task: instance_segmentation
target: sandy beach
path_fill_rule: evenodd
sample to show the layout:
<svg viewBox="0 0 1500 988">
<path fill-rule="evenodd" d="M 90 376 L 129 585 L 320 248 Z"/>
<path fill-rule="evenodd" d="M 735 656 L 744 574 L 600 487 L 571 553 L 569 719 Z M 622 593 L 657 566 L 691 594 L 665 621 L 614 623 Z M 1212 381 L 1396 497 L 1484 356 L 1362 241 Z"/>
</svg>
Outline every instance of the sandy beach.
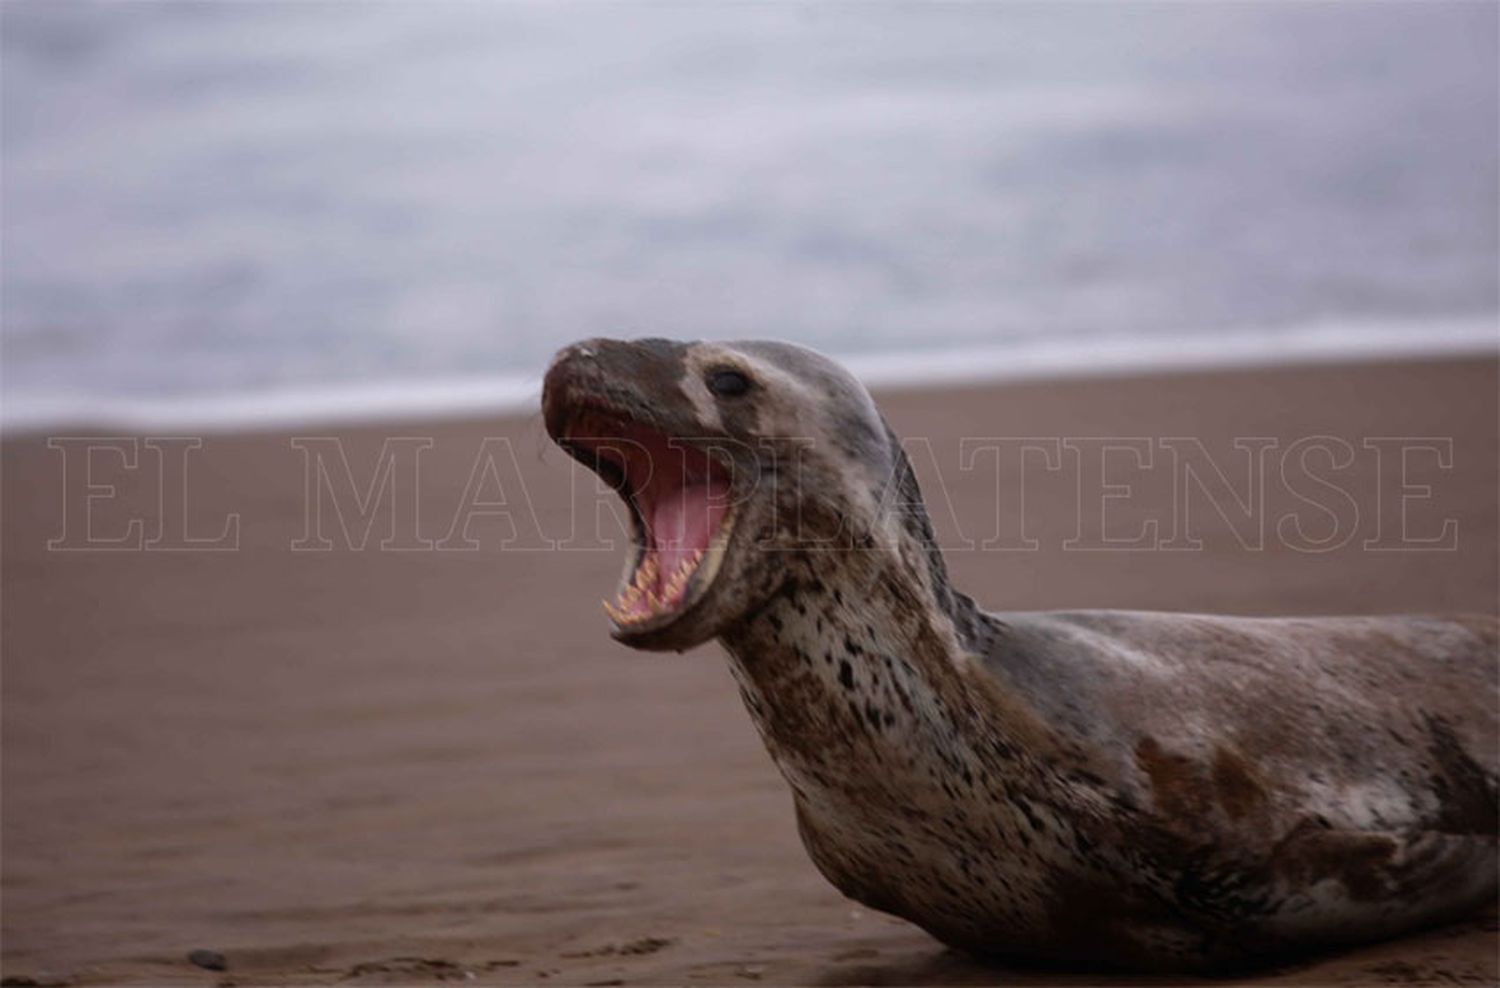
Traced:
<svg viewBox="0 0 1500 988">
<path fill-rule="evenodd" d="M 676 984 L 1128 984 L 1126 978 L 984 966 L 946 950 L 914 927 L 847 902 L 816 873 L 797 840 L 789 795 L 755 734 L 716 646 L 673 657 L 632 653 L 609 641 L 599 605 L 620 572 L 619 528 L 592 524 L 601 503 L 592 478 L 547 444 L 538 415 L 488 421 L 396 423 L 281 433 L 207 434 L 187 458 L 186 536 L 214 540 L 237 515 L 237 539 L 215 552 L 178 547 L 180 476 L 159 477 L 156 448 L 129 441 L 94 454 L 93 503 L 70 465 L 79 448 L 27 435 L 3 441 L 3 965 L 5 984 Z M 1108 607 L 1263 614 L 1495 611 L 1497 604 L 1497 407 L 1500 367 L 1492 357 L 1016 383 L 881 394 L 882 410 L 911 447 L 956 582 L 988 608 Z M 1253 975 L 1255 984 L 1497 983 L 1499 939 L 1493 914 L 1410 938 Z M 413 491 L 395 476 L 396 515 L 376 511 L 363 550 L 359 518 L 309 515 L 307 468 L 318 450 L 341 449 L 361 490 L 391 438 L 428 440 Z M 1182 485 L 1172 457 L 1201 450 L 1243 491 L 1249 438 L 1268 450 L 1264 499 L 1241 518 Z M 1026 460 L 971 455 L 995 437 L 1031 437 L 1042 447 Z M 132 520 L 157 547 L 102 549 L 81 542 L 129 535 Z M 202 970 L 186 960 L 198 948 L 222 953 L 227 970 Z M 453 525 L 466 499 L 506 510 Z M 1129 495 L 1101 500 L 1105 482 L 1130 485 Z M 1142 548 L 1103 544 L 1149 535 Z M 495 472 L 475 471 L 488 449 Z"/>
</svg>

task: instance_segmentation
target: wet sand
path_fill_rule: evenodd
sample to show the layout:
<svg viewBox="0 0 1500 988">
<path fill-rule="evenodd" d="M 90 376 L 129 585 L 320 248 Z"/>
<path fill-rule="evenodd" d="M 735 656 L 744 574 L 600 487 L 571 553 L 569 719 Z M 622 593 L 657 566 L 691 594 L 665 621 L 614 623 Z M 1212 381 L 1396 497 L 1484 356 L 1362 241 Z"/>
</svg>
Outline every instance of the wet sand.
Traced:
<svg viewBox="0 0 1500 988">
<path fill-rule="evenodd" d="M 82 493 L 64 487 L 63 452 L 32 436 L 3 443 L 3 975 L 48 984 L 301 984 L 473 982 L 504 984 L 1125 984 L 1123 977 L 984 966 L 946 950 L 915 928 L 847 902 L 818 875 L 797 842 L 789 795 L 759 744 L 716 647 L 679 656 L 637 655 L 609 642 L 597 604 L 618 575 L 622 553 L 590 535 L 595 486 L 546 442 L 537 416 L 505 420 L 301 430 L 301 437 L 340 437 L 354 477 L 369 478 L 387 437 L 424 437 L 416 538 L 444 540 L 486 437 L 506 438 L 477 500 L 505 500 L 522 523 L 513 531 L 496 515 L 473 519 L 474 551 L 380 550 L 391 516 L 376 516 L 366 549 L 305 550 L 304 455 L 285 434 L 208 435 L 189 459 L 187 533 L 213 538 L 239 513 L 235 551 L 48 550 Z M 1494 611 L 1497 599 L 1497 362 L 1476 359 L 1030 383 L 886 394 L 880 404 L 912 448 L 957 583 L 992 608 L 1115 607 L 1267 614 Z M 1264 984 L 1496 983 L 1498 938 L 1493 914 L 1459 925 L 1246 978 Z M 1232 525 L 1197 492 L 1188 500 L 1189 536 L 1203 545 L 1180 550 L 1063 548 L 1083 517 L 1083 537 L 1127 538 L 1154 519 L 1160 540 L 1172 537 L 1173 470 L 1161 439 L 1194 438 L 1241 490 L 1246 462 L 1232 437 L 1275 437 L 1264 505 Z M 1109 454 L 1109 480 L 1135 486 L 1101 510 L 1084 452 L 1048 473 L 1038 452 L 1027 464 L 1024 532 L 1034 551 L 983 551 L 966 543 L 1013 539 L 1018 470 L 981 455 L 961 470 L 963 437 L 1136 437 L 1152 452 L 1152 468 L 1132 471 L 1129 452 Z M 97 453 L 95 481 L 118 487 L 92 505 L 95 536 L 119 534 L 138 516 L 149 539 L 162 495 L 153 471 L 120 472 L 118 459 Z M 1405 481 L 1432 491 L 1406 501 L 1407 541 L 1457 525 L 1454 546 L 1392 549 L 1398 457 L 1375 452 L 1391 436 L 1452 440 L 1449 469 L 1430 450 L 1409 453 Z M 185 957 L 199 947 L 223 953 L 227 971 L 197 969 Z M 1334 497 L 1309 477 L 1331 478 L 1349 498 Z M 572 551 L 542 548 L 538 537 L 570 541 Z M 1266 521 L 1265 545 L 1254 546 L 1255 519 Z M 540 532 L 525 520 L 523 484 Z"/>
</svg>

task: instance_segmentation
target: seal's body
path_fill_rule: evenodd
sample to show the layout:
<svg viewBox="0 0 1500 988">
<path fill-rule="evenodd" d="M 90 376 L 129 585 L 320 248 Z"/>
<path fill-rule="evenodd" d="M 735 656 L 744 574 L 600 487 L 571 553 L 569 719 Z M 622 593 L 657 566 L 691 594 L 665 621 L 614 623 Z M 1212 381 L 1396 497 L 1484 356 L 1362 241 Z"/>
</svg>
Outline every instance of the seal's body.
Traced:
<svg viewBox="0 0 1500 988">
<path fill-rule="evenodd" d="M 681 649 L 716 636 L 726 647 L 746 705 L 795 797 L 800 833 L 816 865 L 847 896 L 920 925 L 945 942 L 976 952 L 1157 969 L 1208 968 L 1384 936 L 1460 914 L 1495 898 L 1497 808 L 1496 619 L 1484 618 L 1259 619 L 1119 612 L 987 614 L 950 586 L 908 463 L 862 387 L 828 359 L 782 343 L 693 343 L 591 341 L 563 351 L 548 374 L 544 403 L 549 431 L 560 444 L 616 484 L 630 507 L 638 546 L 619 599 L 608 607 L 619 639 L 635 647 Z"/>
</svg>

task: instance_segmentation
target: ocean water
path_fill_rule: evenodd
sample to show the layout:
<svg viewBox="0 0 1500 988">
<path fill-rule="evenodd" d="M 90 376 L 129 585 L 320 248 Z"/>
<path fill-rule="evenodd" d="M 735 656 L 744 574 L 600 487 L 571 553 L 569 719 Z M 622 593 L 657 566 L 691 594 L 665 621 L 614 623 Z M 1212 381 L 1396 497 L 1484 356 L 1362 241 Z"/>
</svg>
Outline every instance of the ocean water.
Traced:
<svg viewBox="0 0 1500 988">
<path fill-rule="evenodd" d="M 939 366 L 1078 366 L 1135 354 L 1296 353 L 1380 341 L 1401 352 L 1494 342 L 1500 295 L 1497 8 L 1492 2 L 684 4 L 45 2 L 6 0 L 0 13 L 0 373 L 6 422 L 192 407 L 248 420 L 285 408 L 362 410 L 475 403 L 525 389 L 559 345 L 589 335 L 793 338 L 898 377 L 927 356 Z"/>
</svg>

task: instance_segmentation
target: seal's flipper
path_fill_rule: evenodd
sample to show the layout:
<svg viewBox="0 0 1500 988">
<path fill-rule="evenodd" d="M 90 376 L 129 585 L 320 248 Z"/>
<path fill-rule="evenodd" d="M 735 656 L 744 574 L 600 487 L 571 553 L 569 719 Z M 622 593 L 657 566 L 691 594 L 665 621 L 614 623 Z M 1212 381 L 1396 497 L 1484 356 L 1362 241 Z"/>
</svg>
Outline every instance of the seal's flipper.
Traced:
<svg viewBox="0 0 1500 988">
<path fill-rule="evenodd" d="M 1497 843 L 1495 835 L 1452 834 L 1433 831 L 1402 833 L 1357 832 L 1306 828 L 1286 837 L 1277 847 L 1271 864 L 1282 903 L 1266 924 L 1268 931 L 1298 942 L 1312 938 L 1329 942 L 1365 940 L 1378 930 L 1396 931 L 1449 920 L 1495 898 L 1497 887 Z"/>
</svg>

